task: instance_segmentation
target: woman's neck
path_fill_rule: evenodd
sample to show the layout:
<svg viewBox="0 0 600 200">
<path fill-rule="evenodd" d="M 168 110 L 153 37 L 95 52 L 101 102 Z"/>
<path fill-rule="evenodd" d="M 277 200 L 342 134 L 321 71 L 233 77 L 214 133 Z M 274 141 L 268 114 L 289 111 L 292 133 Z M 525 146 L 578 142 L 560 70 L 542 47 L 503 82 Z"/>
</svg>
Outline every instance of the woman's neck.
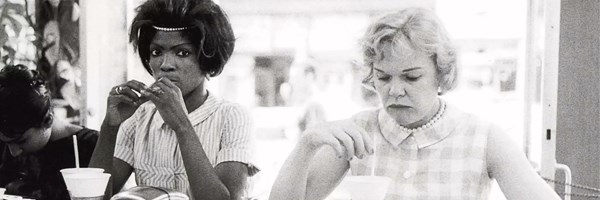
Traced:
<svg viewBox="0 0 600 200">
<path fill-rule="evenodd" d="M 193 90 L 189 93 L 183 97 L 186 108 L 188 112 L 189 113 L 195 110 L 201 106 L 205 101 L 209 95 L 207 90 L 202 87 L 197 87 L 197 88 Z"/>
</svg>

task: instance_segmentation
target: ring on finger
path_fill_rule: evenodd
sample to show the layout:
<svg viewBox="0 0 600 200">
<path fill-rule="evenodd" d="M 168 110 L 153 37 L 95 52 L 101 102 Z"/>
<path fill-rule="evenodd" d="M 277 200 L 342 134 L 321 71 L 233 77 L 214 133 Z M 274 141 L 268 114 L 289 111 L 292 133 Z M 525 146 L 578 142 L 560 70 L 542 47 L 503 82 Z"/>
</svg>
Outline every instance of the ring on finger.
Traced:
<svg viewBox="0 0 600 200">
<path fill-rule="evenodd" d="M 117 86 L 119 87 L 115 88 L 115 92 L 117 95 L 121 94 L 121 92 L 123 88 L 121 86 Z"/>
<path fill-rule="evenodd" d="M 163 94 L 165 92 L 159 87 L 152 87 L 151 90 L 152 93 L 159 95 Z"/>
</svg>

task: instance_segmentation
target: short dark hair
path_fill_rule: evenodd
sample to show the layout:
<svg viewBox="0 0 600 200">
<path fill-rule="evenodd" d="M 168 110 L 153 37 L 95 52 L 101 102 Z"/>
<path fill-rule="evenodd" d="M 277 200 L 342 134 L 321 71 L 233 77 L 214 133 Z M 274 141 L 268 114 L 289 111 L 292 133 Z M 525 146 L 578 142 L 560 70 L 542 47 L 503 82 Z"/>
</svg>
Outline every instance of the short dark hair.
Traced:
<svg viewBox="0 0 600 200">
<path fill-rule="evenodd" d="M 13 138 L 18 138 L 28 129 L 34 127 L 50 127 L 52 121 L 51 100 L 51 96 L 43 79 L 36 70 L 31 70 L 27 67 L 23 65 L 6 65 L 0 72 L 0 130 L 5 136 Z"/>
<path fill-rule="evenodd" d="M 212 77 L 219 75 L 222 71 L 225 64 L 233 52 L 235 41 L 234 34 L 227 16 L 219 6 L 210 0 L 148 0 L 137 8 L 137 14 L 133 20 L 130 35 L 130 41 L 137 51 L 144 66 L 149 73 L 152 74 L 148 61 L 150 56 L 149 46 L 157 31 L 153 26 L 172 28 L 177 27 L 190 27 L 182 31 L 183 35 L 189 39 L 198 49 L 197 58 L 200 64 L 200 69 Z"/>
</svg>

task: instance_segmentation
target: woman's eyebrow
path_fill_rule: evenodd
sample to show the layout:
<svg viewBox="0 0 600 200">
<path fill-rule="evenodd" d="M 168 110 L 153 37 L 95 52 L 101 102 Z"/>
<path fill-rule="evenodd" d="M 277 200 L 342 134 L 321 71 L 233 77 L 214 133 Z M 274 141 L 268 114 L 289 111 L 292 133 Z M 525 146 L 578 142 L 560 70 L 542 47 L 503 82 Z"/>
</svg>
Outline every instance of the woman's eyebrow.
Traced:
<svg viewBox="0 0 600 200">
<path fill-rule="evenodd" d="M 402 70 L 402 72 L 407 72 L 417 70 L 422 68 L 420 67 L 414 67 L 410 68 Z"/>
<path fill-rule="evenodd" d="M 422 69 L 422 67 L 414 67 L 410 68 L 402 70 L 403 74 L 404 73 L 420 69 Z M 386 72 L 382 70 L 377 68 L 372 68 L 376 71 L 382 73 L 386 73 Z"/>
</svg>

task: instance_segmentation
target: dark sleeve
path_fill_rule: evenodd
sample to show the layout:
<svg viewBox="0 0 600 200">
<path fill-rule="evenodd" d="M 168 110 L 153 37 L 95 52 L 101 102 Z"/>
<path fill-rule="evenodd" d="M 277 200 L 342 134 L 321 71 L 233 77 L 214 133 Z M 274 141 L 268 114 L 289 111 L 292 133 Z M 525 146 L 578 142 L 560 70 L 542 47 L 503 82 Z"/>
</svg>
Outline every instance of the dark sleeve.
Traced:
<svg viewBox="0 0 600 200">
<path fill-rule="evenodd" d="M 5 144 L 0 142 L 0 188 L 6 188 L 6 185 L 16 178 L 16 173 L 15 166 L 13 162 L 9 162 L 10 155 L 7 148 Z"/>
<path fill-rule="evenodd" d="M 78 145 L 79 151 L 80 165 L 83 167 L 88 167 L 90 160 L 96 144 L 99 135 L 98 131 L 90 129 L 84 127 L 83 129 L 78 132 L 77 131 Z"/>
</svg>

